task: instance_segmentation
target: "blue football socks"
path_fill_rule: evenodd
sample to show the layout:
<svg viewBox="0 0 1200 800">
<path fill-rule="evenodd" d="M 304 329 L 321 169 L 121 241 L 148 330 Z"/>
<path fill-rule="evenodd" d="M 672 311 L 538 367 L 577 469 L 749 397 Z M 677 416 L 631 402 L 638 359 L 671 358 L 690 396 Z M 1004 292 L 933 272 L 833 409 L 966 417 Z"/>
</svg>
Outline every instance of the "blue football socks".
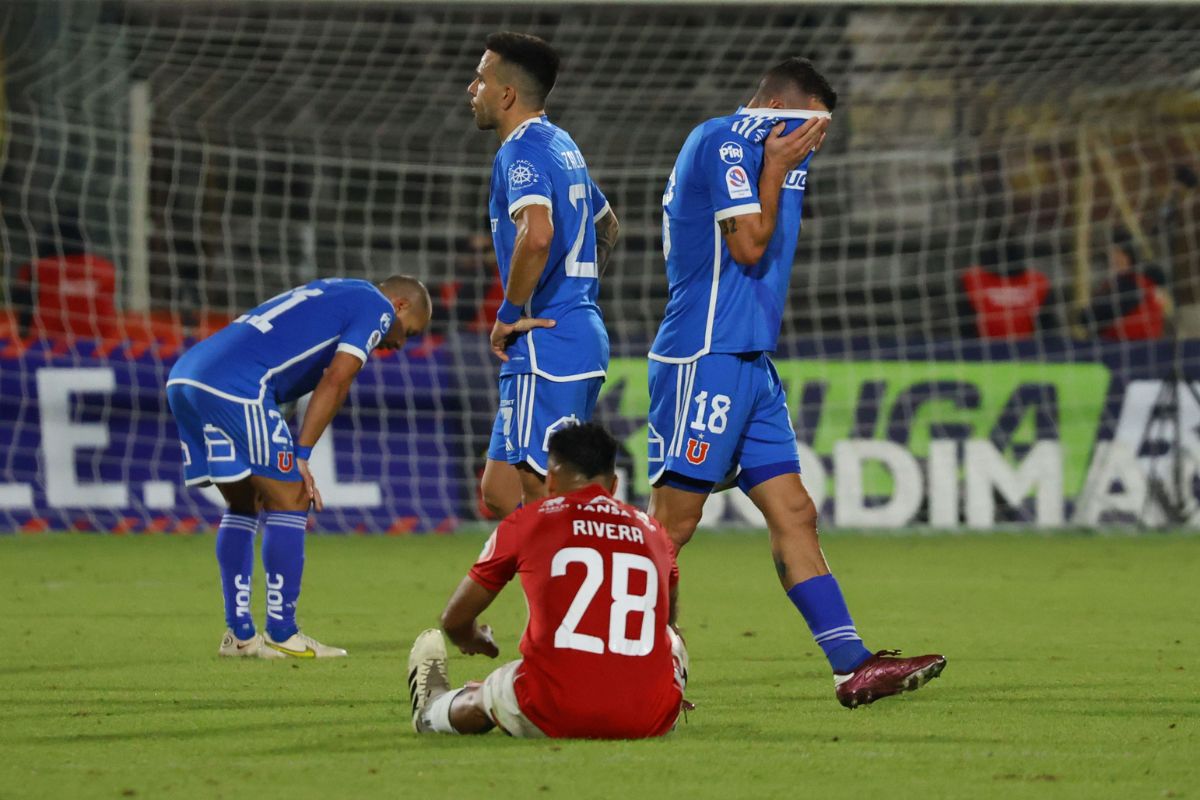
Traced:
<svg viewBox="0 0 1200 800">
<path fill-rule="evenodd" d="M 817 643 L 823 650 L 834 672 L 842 674 L 851 672 L 871 656 L 858 634 L 836 579 L 829 574 L 815 577 L 797 584 L 787 592 L 789 598 L 804 617 Z"/>
<path fill-rule="evenodd" d="M 305 532 L 307 523 L 307 512 L 270 512 L 266 516 L 262 556 L 266 576 L 267 598 L 266 631 L 274 642 L 283 642 L 297 632 L 296 607 L 300 589 L 304 563 Z"/>
<path fill-rule="evenodd" d="M 255 635 L 256 630 L 250 608 L 251 586 L 253 568 L 254 538 L 257 527 L 257 518 L 226 511 L 218 528 L 216 547 L 216 555 L 219 566 L 224 599 L 226 623 L 238 639 L 247 640 Z"/>
</svg>

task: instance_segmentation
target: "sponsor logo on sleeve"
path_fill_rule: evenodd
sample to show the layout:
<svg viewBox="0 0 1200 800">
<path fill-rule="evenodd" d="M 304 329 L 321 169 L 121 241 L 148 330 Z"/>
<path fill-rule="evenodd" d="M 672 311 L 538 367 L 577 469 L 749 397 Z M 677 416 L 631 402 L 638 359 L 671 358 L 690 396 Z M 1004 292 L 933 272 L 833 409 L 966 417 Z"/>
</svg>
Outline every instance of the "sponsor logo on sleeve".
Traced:
<svg viewBox="0 0 1200 800">
<path fill-rule="evenodd" d="M 476 562 L 481 563 L 487 561 L 495 554 L 497 542 L 498 529 L 494 530 L 486 542 Z"/>
<path fill-rule="evenodd" d="M 731 199 L 740 199 L 752 197 L 752 191 L 747 173 L 743 167 L 739 166 L 732 166 L 726 171 L 725 180 L 728 193 Z"/>
<path fill-rule="evenodd" d="M 719 153 L 721 160 L 727 164 L 734 165 L 742 163 L 744 154 L 742 146 L 734 142 L 728 141 L 722 144 L 719 149 Z"/>
<path fill-rule="evenodd" d="M 380 343 L 382 336 L 381 331 L 373 331 L 368 339 L 367 348 L 368 352 L 376 348 Z"/>
<path fill-rule="evenodd" d="M 517 191 L 528 187 L 538 182 L 537 173 L 532 163 L 525 160 L 517 160 L 508 168 L 508 183 L 510 191 Z"/>
<path fill-rule="evenodd" d="M 389 313 L 383 313 L 380 318 L 379 328 L 382 333 L 386 333 L 390 328 L 392 324 L 392 315 Z"/>
</svg>

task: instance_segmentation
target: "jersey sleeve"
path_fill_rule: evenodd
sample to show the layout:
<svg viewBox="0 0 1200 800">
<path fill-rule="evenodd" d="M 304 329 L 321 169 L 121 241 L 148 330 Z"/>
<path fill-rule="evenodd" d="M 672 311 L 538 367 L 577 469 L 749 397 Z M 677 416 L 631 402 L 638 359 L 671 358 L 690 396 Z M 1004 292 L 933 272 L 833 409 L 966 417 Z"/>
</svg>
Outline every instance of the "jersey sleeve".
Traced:
<svg viewBox="0 0 1200 800">
<path fill-rule="evenodd" d="M 758 181 L 762 164 L 762 148 L 731 132 L 719 130 L 709 135 L 700 149 L 701 171 L 707 181 L 710 199 L 717 221 L 744 214 L 757 213 L 762 210 L 759 198 Z"/>
<path fill-rule="evenodd" d="M 593 179 L 591 183 L 591 206 L 594 211 L 593 216 L 593 221 L 596 222 L 603 218 L 611 209 L 607 199 Z"/>
<path fill-rule="evenodd" d="M 345 325 L 339 336 L 337 351 L 351 354 L 365 364 L 369 355 L 392 325 L 394 311 L 391 305 L 376 293 L 365 302 L 360 301 L 361 295 L 354 300 L 362 305 L 351 310 Z"/>
<path fill-rule="evenodd" d="M 537 204 L 553 209 L 553 186 L 548 154 L 519 139 L 505 146 L 500 153 L 501 168 L 505 184 L 510 220 L 524 207 Z"/>
<path fill-rule="evenodd" d="M 469 572 L 469 576 L 474 582 L 491 591 L 498 592 L 517 574 L 520 528 L 510 519 L 505 519 L 496 529 L 486 543 L 478 559 Z"/>
</svg>

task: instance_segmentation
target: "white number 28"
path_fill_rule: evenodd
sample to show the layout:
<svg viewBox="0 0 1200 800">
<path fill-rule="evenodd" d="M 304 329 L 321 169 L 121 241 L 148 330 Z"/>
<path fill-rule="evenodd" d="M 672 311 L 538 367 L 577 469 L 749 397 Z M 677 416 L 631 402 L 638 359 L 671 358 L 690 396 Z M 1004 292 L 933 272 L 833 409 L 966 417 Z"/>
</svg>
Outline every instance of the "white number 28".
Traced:
<svg viewBox="0 0 1200 800">
<path fill-rule="evenodd" d="M 612 557 L 611 600 L 607 648 L 609 652 L 629 656 L 646 656 L 652 651 L 655 643 L 658 576 L 653 562 L 644 556 L 626 553 L 614 553 Z M 561 649 L 571 649 L 597 654 L 605 653 L 605 642 L 601 637 L 577 632 L 577 627 L 603 584 L 605 564 L 603 555 L 593 548 L 569 547 L 556 552 L 551 565 L 551 577 L 566 576 L 568 564 L 579 563 L 587 568 L 584 580 L 555 634 L 554 647 Z M 630 574 L 636 570 L 646 575 L 645 593 L 635 595 L 629 592 Z M 642 622 L 638 638 L 632 639 L 626 635 L 627 620 L 630 613 L 642 613 Z"/>
</svg>

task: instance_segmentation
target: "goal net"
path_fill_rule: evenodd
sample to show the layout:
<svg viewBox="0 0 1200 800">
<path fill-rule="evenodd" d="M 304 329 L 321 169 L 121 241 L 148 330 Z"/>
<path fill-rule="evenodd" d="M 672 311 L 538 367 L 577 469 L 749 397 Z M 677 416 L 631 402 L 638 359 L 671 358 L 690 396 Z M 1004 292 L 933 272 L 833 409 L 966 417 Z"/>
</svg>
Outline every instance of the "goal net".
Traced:
<svg viewBox="0 0 1200 800">
<path fill-rule="evenodd" d="M 810 56 L 842 95 L 826 145 L 813 163 L 777 366 L 788 391 L 808 485 L 830 522 L 844 528 L 1191 524 L 1200 480 L 1200 199 L 1200 15 L 1194 6 L 579 5 L 370 2 L 13 2 L 0 7 L 0 247 L 5 306 L 0 319 L 0 529 L 190 530 L 220 513 L 214 493 L 183 488 L 179 450 L 162 385 L 180 351 L 258 301 L 316 277 L 416 274 L 430 285 L 436 304 L 433 332 L 400 355 L 373 358 L 313 461 L 329 509 L 315 523 L 324 531 L 444 531 L 481 516 L 476 490 L 496 406 L 496 366 L 484 342 L 499 298 L 486 209 L 494 136 L 474 130 L 464 93 L 489 32 L 510 28 L 544 35 L 565 59 L 548 112 L 574 135 L 621 221 L 623 235 L 600 293 L 615 355 L 597 414 L 623 440 L 623 483 L 631 498 L 646 498 L 646 352 L 666 299 L 660 228 L 662 191 L 678 148 L 692 126 L 744 103 L 766 65 L 790 55 Z M 735 491 L 713 497 L 706 526 L 759 525 L 747 499 Z"/>
</svg>

